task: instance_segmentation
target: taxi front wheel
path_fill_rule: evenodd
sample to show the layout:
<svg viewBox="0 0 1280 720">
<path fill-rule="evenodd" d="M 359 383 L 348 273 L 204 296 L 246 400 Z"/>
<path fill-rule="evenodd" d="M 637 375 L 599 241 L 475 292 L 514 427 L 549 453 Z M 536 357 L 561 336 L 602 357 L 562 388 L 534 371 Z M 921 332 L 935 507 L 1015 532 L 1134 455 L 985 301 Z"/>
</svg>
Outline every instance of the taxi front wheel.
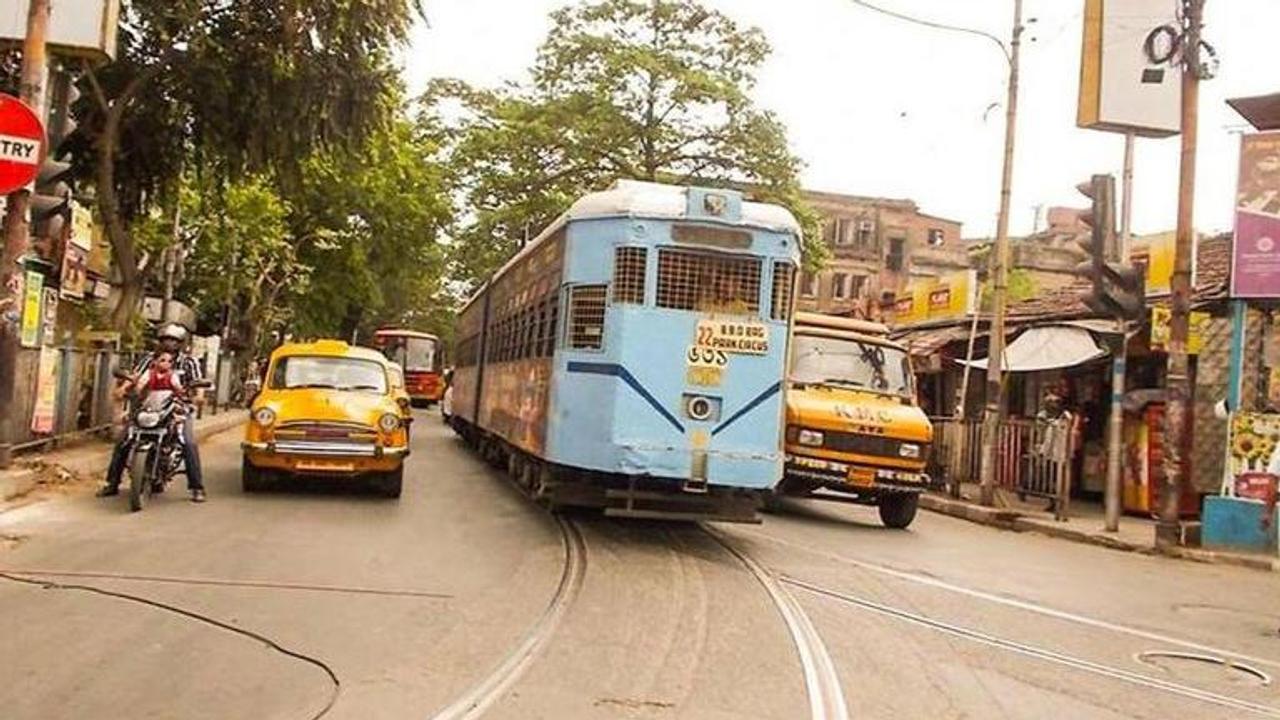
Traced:
<svg viewBox="0 0 1280 720">
<path fill-rule="evenodd" d="M 395 470 L 384 473 L 377 478 L 377 488 L 384 497 L 393 498 L 399 498 L 402 492 L 404 468 L 401 466 Z"/>
<path fill-rule="evenodd" d="M 247 459 L 242 459 L 242 490 L 247 493 L 259 492 L 268 489 L 268 481 L 266 476 L 266 472 L 252 465 Z"/>
<path fill-rule="evenodd" d="M 886 493 L 880 499 L 878 507 L 880 518 L 885 526 L 894 529 L 904 529 L 912 523 L 917 512 L 919 495 L 915 493 Z"/>
</svg>

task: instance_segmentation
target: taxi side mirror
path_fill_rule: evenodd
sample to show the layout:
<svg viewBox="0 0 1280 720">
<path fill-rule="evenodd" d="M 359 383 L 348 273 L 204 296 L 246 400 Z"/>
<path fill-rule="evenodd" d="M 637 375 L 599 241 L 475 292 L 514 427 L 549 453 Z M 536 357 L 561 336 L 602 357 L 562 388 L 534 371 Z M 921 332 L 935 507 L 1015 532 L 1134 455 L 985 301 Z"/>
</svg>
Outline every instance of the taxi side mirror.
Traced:
<svg viewBox="0 0 1280 720">
<path fill-rule="evenodd" d="M 402 410 L 406 411 L 410 410 L 411 404 L 410 398 L 406 397 L 400 397 L 396 399 L 398 405 Z"/>
</svg>

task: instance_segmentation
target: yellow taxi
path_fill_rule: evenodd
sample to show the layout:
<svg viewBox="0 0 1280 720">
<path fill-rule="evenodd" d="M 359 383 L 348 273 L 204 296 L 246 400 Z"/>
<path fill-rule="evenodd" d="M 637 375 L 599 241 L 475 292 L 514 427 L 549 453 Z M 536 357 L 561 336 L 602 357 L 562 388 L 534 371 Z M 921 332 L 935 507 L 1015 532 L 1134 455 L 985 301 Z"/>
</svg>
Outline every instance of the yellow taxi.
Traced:
<svg viewBox="0 0 1280 720">
<path fill-rule="evenodd" d="M 384 496 L 397 497 L 401 494 L 405 458 L 409 455 L 408 399 L 391 363 L 381 353 L 335 340 L 285 344 L 272 352 L 263 389 L 253 402 L 243 444 L 242 484 L 246 493 L 264 489 L 276 475 L 359 477 L 372 475 Z"/>
</svg>

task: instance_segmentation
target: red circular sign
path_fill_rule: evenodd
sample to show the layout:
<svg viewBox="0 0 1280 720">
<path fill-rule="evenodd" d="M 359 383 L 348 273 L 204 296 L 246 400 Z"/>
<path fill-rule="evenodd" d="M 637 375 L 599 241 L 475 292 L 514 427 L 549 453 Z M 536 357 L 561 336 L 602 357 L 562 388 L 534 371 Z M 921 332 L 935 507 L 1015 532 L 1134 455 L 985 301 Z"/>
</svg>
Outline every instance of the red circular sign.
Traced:
<svg viewBox="0 0 1280 720">
<path fill-rule="evenodd" d="M 0 194 L 7 194 L 28 185 L 36 176 L 43 158 L 45 134 L 41 120 L 27 105 L 17 98 L 0 92 Z"/>
</svg>

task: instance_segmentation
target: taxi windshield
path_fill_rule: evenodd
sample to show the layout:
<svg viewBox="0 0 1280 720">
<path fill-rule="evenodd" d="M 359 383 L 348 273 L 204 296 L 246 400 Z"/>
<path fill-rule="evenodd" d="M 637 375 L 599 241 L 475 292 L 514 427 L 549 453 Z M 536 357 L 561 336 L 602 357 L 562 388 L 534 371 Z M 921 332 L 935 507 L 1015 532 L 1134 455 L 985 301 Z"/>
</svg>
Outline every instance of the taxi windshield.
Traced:
<svg viewBox="0 0 1280 720">
<path fill-rule="evenodd" d="M 320 388 L 347 391 L 363 391 L 385 393 L 387 389 L 386 373 L 382 365 L 374 361 L 340 357 L 310 356 L 289 356 L 278 359 L 271 380 L 271 388 L 278 389 Z"/>
<path fill-rule="evenodd" d="M 791 381 L 798 384 L 811 384 L 855 388 L 907 397 L 912 395 L 911 373 L 906 352 L 898 348 L 852 339 L 797 335 L 794 340 L 792 365 L 790 375 Z"/>
</svg>

